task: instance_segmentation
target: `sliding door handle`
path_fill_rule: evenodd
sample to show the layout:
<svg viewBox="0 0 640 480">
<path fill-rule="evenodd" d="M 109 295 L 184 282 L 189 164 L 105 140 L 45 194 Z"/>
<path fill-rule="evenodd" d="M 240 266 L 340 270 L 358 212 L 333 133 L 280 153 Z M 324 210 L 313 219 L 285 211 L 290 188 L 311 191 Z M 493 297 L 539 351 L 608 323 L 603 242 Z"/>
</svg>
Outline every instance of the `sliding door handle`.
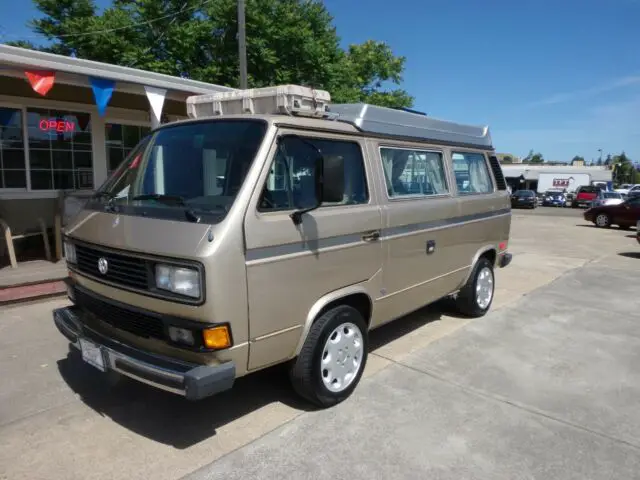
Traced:
<svg viewBox="0 0 640 480">
<path fill-rule="evenodd" d="M 364 241 L 371 242 L 379 240 L 380 236 L 380 231 L 373 231 L 362 235 L 362 240 Z"/>
</svg>

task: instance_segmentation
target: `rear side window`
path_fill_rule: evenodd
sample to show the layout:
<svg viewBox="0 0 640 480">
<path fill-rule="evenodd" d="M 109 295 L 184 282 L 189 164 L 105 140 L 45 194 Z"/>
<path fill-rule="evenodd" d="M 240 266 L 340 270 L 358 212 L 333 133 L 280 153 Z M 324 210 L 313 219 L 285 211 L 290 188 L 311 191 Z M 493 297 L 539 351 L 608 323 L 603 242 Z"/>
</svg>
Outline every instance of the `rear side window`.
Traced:
<svg viewBox="0 0 640 480">
<path fill-rule="evenodd" d="M 458 192 L 461 195 L 485 194 L 493 192 L 493 183 L 490 176 L 485 156 L 483 154 L 474 152 L 452 152 L 452 158 L 453 166 Z"/>
<path fill-rule="evenodd" d="M 380 154 L 389 198 L 394 198 L 408 196 L 425 196 L 446 194 L 449 192 L 442 152 L 386 147 L 380 147 Z"/>
<path fill-rule="evenodd" d="M 302 139 L 296 136 L 285 136 L 280 139 L 280 144 L 274 159 L 258 205 L 258 210 L 263 212 L 302 209 L 312 207 L 315 203 L 315 151 L 311 145 L 320 150 L 325 157 L 340 156 L 344 159 L 345 192 L 342 203 L 326 203 L 322 206 L 364 204 L 368 203 L 369 199 L 363 156 L 359 144 L 354 142 L 311 138 Z"/>
</svg>

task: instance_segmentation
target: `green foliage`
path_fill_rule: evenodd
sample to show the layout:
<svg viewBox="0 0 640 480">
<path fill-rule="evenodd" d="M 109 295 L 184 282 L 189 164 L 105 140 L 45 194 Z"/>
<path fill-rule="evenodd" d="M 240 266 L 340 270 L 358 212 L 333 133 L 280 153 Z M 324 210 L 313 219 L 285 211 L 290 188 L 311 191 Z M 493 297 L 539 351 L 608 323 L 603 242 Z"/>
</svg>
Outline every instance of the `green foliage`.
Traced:
<svg viewBox="0 0 640 480">
<path fill-rule="evenodd" d="M 99 13 L 93 0 L 33 0 L 43 17 L 32 21 L 30 26 L 52 43 L 43 50 L 56 53 L 132 67 L 229 86 L 238 86 L 239 70 L 237 39 L 237 0 L 114 0 L 111 6 Z M 320 0 L 246 0 L 247 59 L 249 87 L 291 83 L 307 85 L 328 90 L 335 102 L 364 102 L 393 107 L 411 107 L 414 100 L 407 92 L 396 87 L 402 82 L 405 58 L 395 56 L 387 43 L 371 40 L 343 51 L 331 16 Z M 23 42 L 19 46 L 34 47 Z"/>
<path fill-rule="evenodd" d="M 584 162 L 585 160 L 583 156 L 581 156 L 577 155 L 573 157 L 572 162 L 573 163 L 575 163 Z"/>
<path fill-rule="evenodd" d="M 538 153 L 533 154 L 530 159 L 529 162 L 533 164 L 539 164 L 544 163 L 544 158 L 542 154 L 538 152 Z"/>
<path fill-rule="evenodd" d="M 618 184 L 629 183 L 640 183 L 640 174 L 635 168 L 632 162 L 623 151 L 622 153 L 613 157 L 612 160 L 613 175 L 614 183 Z"/>
</svg>

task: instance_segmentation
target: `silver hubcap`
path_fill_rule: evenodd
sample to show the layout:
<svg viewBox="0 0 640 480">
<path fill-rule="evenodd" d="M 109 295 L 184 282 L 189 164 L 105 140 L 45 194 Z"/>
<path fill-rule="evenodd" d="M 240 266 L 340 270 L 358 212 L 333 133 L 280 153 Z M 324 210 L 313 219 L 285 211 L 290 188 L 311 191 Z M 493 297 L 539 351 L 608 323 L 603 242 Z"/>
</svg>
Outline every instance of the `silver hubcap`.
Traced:
<svg viewBox="0 0 640 480">
<path fill-rule="evenodd" d="M 346 389 L 353 381 L 361 369 L 363 356 L 363 341 L 360 329 L 355 325 L 351 323 L 344 323 L 333 330 L 326 341 L 323 351 L 321 363 L 321 377 L 327 389 L 334 393 L 338 393 Z"/>
<path fill-rule="evenodd" d="M 477 278 L 476 287 L 476 300 L 479 307 L 485 310 L 490 304 L 492 299 L 494 282 L 493 273 L 491 269 L 487 267 L 483 267 L 480 271 Z"/>
<path fill-rule="evenodd" d="M 597 216 L 596 221 L 597 225 L 600 226 L 604 227 L 605 226 L 608 224 L 608 219 L 606 215 L 602 214 Z"/>
</svg>

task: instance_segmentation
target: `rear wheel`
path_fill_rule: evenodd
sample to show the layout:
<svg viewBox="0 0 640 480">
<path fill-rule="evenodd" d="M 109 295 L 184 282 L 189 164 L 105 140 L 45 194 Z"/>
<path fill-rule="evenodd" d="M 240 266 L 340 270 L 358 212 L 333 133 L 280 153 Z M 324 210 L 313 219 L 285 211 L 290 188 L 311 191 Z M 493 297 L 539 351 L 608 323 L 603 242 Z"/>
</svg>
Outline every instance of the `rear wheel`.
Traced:
<svg viewBox="0 0 640 480">
<path fill-rule="evenodd" d="M 594 222 L 597 227 L 602 228 L 607 228 L 611 225 L 609 216 L 605 213 L 598 213 L 596 217 Z"/>
<path fill-rule="evenodd" d="M 456 299 L 456 309 L 464 315 L 471 317 L 480 317 L 486 314 L 492 303 L 494 295 L 495 284 L 493 264 L 485 257 L 481 257 L 476 264 L 467 282 L 458 293 Z"/>
<path fill-rule="evenodd" d="M 355 389 L 360 380 L 366 364 L 368 353 L 368 343 L 367 326 L 360 312 L 351 306 L 341 305 L 329 310 L 316 320 L 310 330 L 300 353 L 292 364 L 290 376 L 294 390 L 302 397 L 320 407 L 326 408 L 339 403 L 348 398 Z"/>
</svg>

